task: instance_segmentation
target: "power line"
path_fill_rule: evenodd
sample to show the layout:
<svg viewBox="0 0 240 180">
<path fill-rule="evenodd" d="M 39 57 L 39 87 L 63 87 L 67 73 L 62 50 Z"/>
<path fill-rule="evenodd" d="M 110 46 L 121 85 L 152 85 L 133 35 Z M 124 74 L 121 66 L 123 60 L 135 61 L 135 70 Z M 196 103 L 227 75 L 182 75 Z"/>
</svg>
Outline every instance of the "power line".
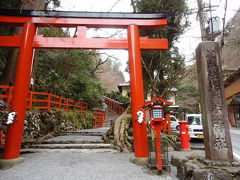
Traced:
<svg viewBox="0 0 240 180">
<path fill-rule="evenodd" d="M 121 0 L 117 0 L 110 9 L 111 10 L 106 11 L 108 12 L 111 12 L 112 10 Z"/>
</svg>

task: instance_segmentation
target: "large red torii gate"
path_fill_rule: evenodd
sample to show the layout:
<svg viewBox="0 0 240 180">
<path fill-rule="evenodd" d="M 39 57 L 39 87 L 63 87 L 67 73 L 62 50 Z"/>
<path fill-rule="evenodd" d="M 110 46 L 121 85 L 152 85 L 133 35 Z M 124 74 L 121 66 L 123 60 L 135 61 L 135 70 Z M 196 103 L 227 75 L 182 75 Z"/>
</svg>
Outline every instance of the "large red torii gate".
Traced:
<svg viewBox="0 0 240 180">
<path fill-rule="evenodd" d="M 0 36 L 0 47 L 16 47 L 20 49 L 15 82 L 15 90 L 11 109 L 17 111 L 17 119 L 14 124 L 10 125 L 7 130 L 7 135 L 2 162 L 18 163 L 22 161 L 20 155 L 20 151 L 23 132 L 26 107 L 27 94 L 29 89 L 31 70 L 34 50 L 35 48 L 62 49 L 128 49 L 129 53 L 130 82 L 131 94 L 132 118 L 134 137 L 135 158 L 145 158 L 148 156 L 147 135 L 145 123 L 141 124 L 136 122 L 138 108 L 144 104 L 144 98 L 142 74 L 141 53 L 141 49 L 168 49 L 168 39 L 150 39 L 146 37 L 140 37 L 139 32 L 139 28 L 161 28 L 167 25 L 168 14 L 143 14 L 121 13 L 101 13 L 79 12 L 62 12 L 56 11 L 52 12 L 46 11 L 12 10 L 0 10 L 0 25 L 23 26 L 23 31 L 21 35 L 5 36 Z M 128 39 L 86 38 L 86 28 L 125 28 L 128 32 Z M 70 37 L 45 37 L 42 35 L 36 35 L 36 27 L 72 27 L 77 28 L 77 36 L 72 38 Z"/>
</svg>

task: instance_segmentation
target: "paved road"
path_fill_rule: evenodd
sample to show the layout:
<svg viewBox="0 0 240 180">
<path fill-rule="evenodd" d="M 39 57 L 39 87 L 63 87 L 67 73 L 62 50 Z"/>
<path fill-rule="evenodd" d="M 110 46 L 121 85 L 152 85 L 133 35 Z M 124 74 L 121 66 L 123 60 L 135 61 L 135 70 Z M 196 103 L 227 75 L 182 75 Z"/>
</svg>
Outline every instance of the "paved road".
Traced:
<svg viewBox="0 0 240 180">
<path fill-rule="evenodd" d="M 230 130 L 231 134 L 232 144 L 234 157 L 240 162 L 240 129 L 235 128 L 231 128 L 231 132 Z"/>
<path fill-rule="evenodd" d="M 238 128 L 231 128 L 230 130 L 231 134 L 231 138 L 232 142 L 233 152 L 234 158 L 240 162 L 240 129 Z M 202 140 L 192 140 L 191 142 L 191 146 L 199 147 L 203 147 L 204 145 Z"/>
</svg>

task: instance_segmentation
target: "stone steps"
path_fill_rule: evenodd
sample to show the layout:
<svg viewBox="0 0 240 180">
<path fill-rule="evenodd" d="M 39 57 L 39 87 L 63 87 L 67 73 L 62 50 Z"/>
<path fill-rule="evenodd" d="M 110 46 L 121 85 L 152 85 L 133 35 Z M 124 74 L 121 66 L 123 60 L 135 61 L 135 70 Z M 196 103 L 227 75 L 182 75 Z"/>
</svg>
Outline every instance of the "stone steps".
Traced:
<svg viewBox="0 0 240 180">
<path fill-rule="evenodd" d="M 102 144 L 104 143 L 100 144 L 93 143 L 89 144 L 35 144 L 30 147 L 31 148 L 37 149 L 35 148 L 43 149 L 116 149 L 114 148 L 116 147 L 111 144 Z"/>
<path fill-rule="evenodd" d="M 43 141 L 42 144 L 83 144 L 100 143 L 104 143 L 104 142 L 101 136 L 95 136 L 91 135 L 93 136 L 79 135 L 69 135 L 65 136 L 61 135 L 61 136 L 54 137 Z"/>
<path fill-rule="evenodd" d="M 26 148 L 21 150 L 21 154 L 31 153 L 44 152 L 71 152 L 88 153 L 101 153 L 106 152 L 115 153 L 119 152 L 118 150 L 114 149 L 107 148 L 97 149 L 51 149 L 35 148 Z"/>
<path fill-rule="evenodd" d="M 96 133 L 92 132 L 84 132 L 74 131 L 70 131 L 68 132 L 62 132 L 61 135 L 68 136 L 75 135 L 90 136 L 101 136 L 105 134 L 101 132 L 94 132 Z"/>
<path fill-rule="evenodd" d="M 42 152 L 62 152 L 66 151 L 79 152 L 118 152 L 118 148 L 111 144 L 104 143 L 102 136 L 107 132 L 110 127 L 110 123 L 115 119 L 116 119 L 115 115 L 110 115 L 106 122 L 104 127 L 100 128 L 91 129 L 79 130 L 64 132 L 62 132 L 60 136 L 53 137 L 48 139 L 41 142 L 41 144 L 35 144 L 28 147 L 22 150 L 21 153 Z"/>
<path fill-rule="evenodd" d="M 90 141 L 82 140 L 80 141 L 44 141 L 40 143 L 45 144 L 99 144 L 104 143 L 103 139 L 102 141 Z"/>
</svg>

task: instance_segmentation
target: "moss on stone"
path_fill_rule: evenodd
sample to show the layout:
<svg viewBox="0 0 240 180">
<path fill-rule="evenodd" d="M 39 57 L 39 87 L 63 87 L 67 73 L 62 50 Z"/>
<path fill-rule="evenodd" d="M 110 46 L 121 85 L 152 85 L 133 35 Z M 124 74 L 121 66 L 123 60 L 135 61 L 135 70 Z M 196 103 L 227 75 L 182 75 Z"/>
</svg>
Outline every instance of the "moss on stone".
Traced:
<svg viewBox="0 0 240 180">
<path fill-rule="evenodd" d="M 57 134 L 61 132 L 70 130 L 79 129 L 84 129 L 93 128 L 94 126 L 94 120 L 93 113 L 91 112 L 86 112 L 82 113 L 71 111 L 64 111 L 60 110 L 52 111 L 38 110 L 34 109 L 36 110 L 27 111 L 26 114 L 24 125 L 24 129 L 23 142 L 37 142 L 45 136 L 46 136 L 50 134 Z M 8 112 L 6 111 L 0 111 L 0 118 L 1 116 L 0 122 L 4 125 L 0 126 L 0 129 L 3 129 L 6 133 L 6 129 L 7 125 L 5 123 L 7 116 Z"/>
</svg>

